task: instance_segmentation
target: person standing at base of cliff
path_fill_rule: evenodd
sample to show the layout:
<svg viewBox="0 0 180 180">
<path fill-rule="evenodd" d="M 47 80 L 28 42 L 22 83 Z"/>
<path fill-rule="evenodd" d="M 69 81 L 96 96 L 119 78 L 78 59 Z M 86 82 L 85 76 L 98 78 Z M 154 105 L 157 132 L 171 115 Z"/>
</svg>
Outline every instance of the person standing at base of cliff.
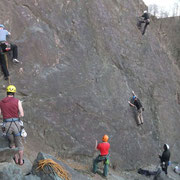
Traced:
<svg viewBox="0 0 180 180">
<path fill-rule="evenodd" d="M 161 156 L 160 154 L 159 156 L 161 164 L 161 167 L 163 171 L 164 171 L 166 175 L 168 174 L 167 170 L 168 168 L 170 157 L 169 145 L 168 144 L 164 144 L 163 149 L 164 147 L 164 150 Z"/>
<path fill-rule="evenodd" d="M 14 160 L 16 164 L 22 165 L 24 164 L 23 157 L 23 146 L 21 136 L 21 129 L 20 120 L 19 118 L 24 116 L 24 113 L 21 101 L 14 97 L 14 96 L 16 92 L 16 87 L 13 85 L 9 85 L 6 90 L 7 92 L 7 97 L 6 97 L 0 101 L 0 114 L 2 114 L 3 118 L 3 122 L 5 130 L 6 135 L 9 141 L 9 144 L 10 148 L 15 148 L 17 147 L 19 151 L 17 152 L 19 153 L 15 154 Z"/>
<path fill-rule="evenodd" d="M 131 103 L 129 100 L 128 102 L 130 106 L 138 108 L 137 109 L 137 121 L 138 125 L 140 125 L 144 123 L 143 118 L 142 111 L 144 111 L 144 109 L 141 102 L 139 98 L 137 98 L 137 97 L 134 92 L 135 91 L 132 91 L 133 97 L 132 98 L 133 102 Z"/>
<path fill-rule="evenodd" d="M 142 35 L 144 35 L 147 27 L 150 23 L 150 17 L 146 9 L 141 17 L 143 18 L 143 19 L 139 21 L 139 25 L 141 28 L 141 24 L 144 23 L 145 23 L 142 33 Z"/>
<path fill-rule="evenodd" d="M 98 168 L 98 163 L 103 161 L 104 163 L 104 165 L 103 174 L 106 178 L 108 174 L 109 162 L 109 152 L 110 144 L 108 142 L 109 137 L 106 135 L 104 135 L 102 139 L 102 143 L 100 143 L 98 144 L 96 139 L 95 150 L 99 150 L 100 151 L 100 155 L 97 156 L 95 160 L 94 158 L 93 165 L 93 173 L 96 173 Z"/>
</svg>

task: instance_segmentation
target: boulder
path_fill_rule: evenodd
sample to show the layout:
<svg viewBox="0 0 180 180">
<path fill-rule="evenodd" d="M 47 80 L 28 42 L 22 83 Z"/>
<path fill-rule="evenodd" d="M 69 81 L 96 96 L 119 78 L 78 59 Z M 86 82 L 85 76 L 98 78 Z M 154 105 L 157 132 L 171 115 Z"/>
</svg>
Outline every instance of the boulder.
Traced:
<svg viewBox="0 0 180 180">
<path fill-rule="evenodd" d="M 36 171 L 38 161 L 44 159 L 51 159 L 55 161 L 56 163 L 60 164 L 63 168 L 69 172 L 72 178 L 72 180 L 86 180 L 90 179 L 90 178 L 83 175 L 71 168 L 65 164 L 61 161 L 58 160 L 54 157 L 50 155 L 40 152 L 39 152 L 37 157 L 35 161 L 34 162 L 32 170 L 32 174 L 37 176 L 41 178 L 41 179 L 52 180 L 61 180 L 61 178 L 60 178 L 55 174 L 46 174 L 42 171 Z"/>
<path fill-rule="evenodd" d="M 17 166 L 11 163 L 4 162 L 6 163 L 1 163 L 0 166 L 0 179 L 3 180 L 22 180 L 23 178 L 23 174 L 21 168 L 20 168 Z"/>
</svg>

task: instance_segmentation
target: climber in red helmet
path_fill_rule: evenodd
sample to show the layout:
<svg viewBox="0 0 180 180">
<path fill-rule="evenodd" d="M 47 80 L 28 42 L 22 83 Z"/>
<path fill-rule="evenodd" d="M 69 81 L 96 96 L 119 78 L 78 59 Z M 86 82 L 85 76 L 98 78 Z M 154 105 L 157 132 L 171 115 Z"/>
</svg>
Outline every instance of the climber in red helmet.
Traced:
<svg viewBox="0 0 180 180">
<path fill-rule="evenodd" d="M 96 173 L 97 171 L 98 166 L 97 166 L 99 162 L 103 161 L 104 163 L 104 167 L 103 174 L 106 178 L 107 177 L 109 164 L 109 152 L 110 144 L 108 143 L 108 139 L 109 139 L 108 135 L 104 135 L 102 139 L 102 142 L 98 144 L 97 141 L 96 139 L 96 141 L 95 150 L 99 150 L 100 151 L 100 155 L 96 157 L 96 158 L 93 162 L 93 172 Z"/>
</svg>

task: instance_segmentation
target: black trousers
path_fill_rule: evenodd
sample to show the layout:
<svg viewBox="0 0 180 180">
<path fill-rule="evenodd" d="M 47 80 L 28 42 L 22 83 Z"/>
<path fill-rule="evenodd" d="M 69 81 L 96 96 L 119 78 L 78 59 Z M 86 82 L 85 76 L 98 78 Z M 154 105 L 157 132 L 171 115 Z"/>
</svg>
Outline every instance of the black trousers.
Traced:
<svg viewBox="0 0 180 180">
<path fill-rule="evenodd" d="M 168 166 L 168 162 L 163 163 L 165 164 L 161 164 L 162 169 L 165 173 L 165 174 L 169 173 L 167 172 Z"/>
<path fill-rule="evenodd" d="M 4 53 L 0 53 L 0 63 L 2 71 L 4 75 L 4 77 L 8 77 L 9 76 L 9 72 L 7 66 L 6 59 L 5 58 L 5 54 Z"/>
<path fill-rule="evenodd" d="M 148 22 L 150 21 L 145 20 L 141 20 L 138 22 L 138 26 L 140 30 L 142 25 L 141 24 L 145 23 L 144 28 L 142 32 L 142 35 L 144 35 L 147 27 L 150 23 Z"/>
<path fill-rule="evenodd" d="M 10 44 L 11 51 L 14 53 L 12 53 L 13 55 L 13 59 L 17 59 L 18 57 L 18 49 L 17 45 L 14 44 Z"/>
<path fill-rule="evenodd" d="M 142 35 L 144 35 L 147 27 L 149 24 L 150 23 L 145 23 L 144 29 L 142 33 Z"/>
</svg>

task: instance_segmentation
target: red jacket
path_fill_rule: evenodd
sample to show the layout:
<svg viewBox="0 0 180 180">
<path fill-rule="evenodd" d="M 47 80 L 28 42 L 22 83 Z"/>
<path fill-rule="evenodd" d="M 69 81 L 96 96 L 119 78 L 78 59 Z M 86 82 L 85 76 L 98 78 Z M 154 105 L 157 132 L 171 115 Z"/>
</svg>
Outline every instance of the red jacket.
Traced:
<svg viewBox="0 0 180 180">
<path fill-rule="evenodd" d="M 99 153 L 103 156 L 110 154 L 109 153 L 110 144 L 107 142 L 101 142 L 103 143 L 99 143 L 97 147 L 97 149 L 101 152 Z"/>
</svg>

